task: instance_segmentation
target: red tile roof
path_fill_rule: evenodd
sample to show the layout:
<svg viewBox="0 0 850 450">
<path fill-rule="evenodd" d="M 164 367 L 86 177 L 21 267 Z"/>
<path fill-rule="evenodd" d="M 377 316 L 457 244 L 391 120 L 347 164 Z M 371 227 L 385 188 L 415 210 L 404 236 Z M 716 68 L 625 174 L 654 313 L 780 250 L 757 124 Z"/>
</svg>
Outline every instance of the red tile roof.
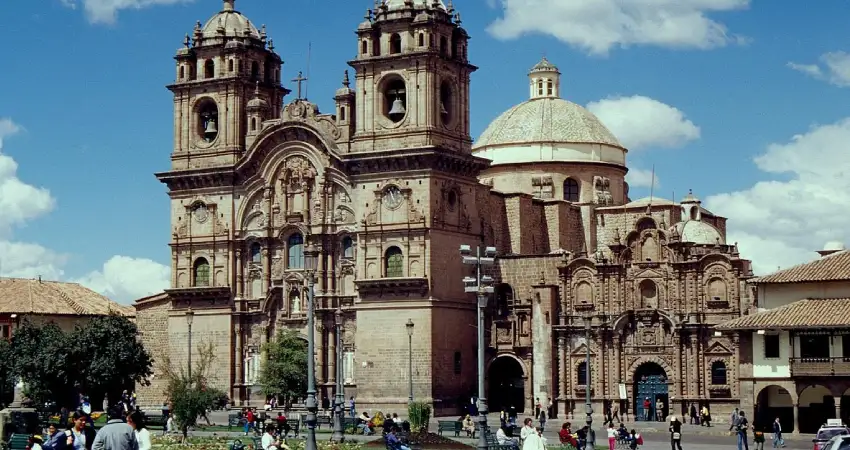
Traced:
<svg viewBox="0 0 850 450">
<path fill-rule="evenodd" d="M 0 313 L 63 315 L 105 315 L 118 313 L 127 316 L 135 316 L 135 311 L 133 307 L 119 304 L 100 294 L 76 283 L 36 280 L 38 279 L 0 278 Z"/>
<path fill-rule="evenodd" d="M 714 327 L 719 330 L 755 330 L 786 329 L 821 328 L 850 328 L 850 298 L 831 298 L 827 299 L 804 299 L 773 309 L 737 318 Z"/>
<path fill-rule="evenodd" d="M 822 257 L 811 262 L 802 264 L 751 280 L 750 283 L 757 284 L 788 283 L 835 281 L 850 281 L 850 250 L 846 250 Z"/>
</svg>

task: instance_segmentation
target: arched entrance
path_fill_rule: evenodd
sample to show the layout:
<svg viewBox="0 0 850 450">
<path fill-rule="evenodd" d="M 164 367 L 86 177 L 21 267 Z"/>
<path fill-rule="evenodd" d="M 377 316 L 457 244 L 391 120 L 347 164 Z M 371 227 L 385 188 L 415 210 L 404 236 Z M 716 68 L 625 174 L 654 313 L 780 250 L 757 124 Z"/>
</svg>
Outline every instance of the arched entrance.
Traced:
<svg viewBox="0 0 850 450">
<path fill-rule="evenodd" d="M 768 427 L 778 416 L 783 433 L 789 433 L 794 431 L 795 427 L 793 413 L 793 399 L 787 389 L 775 385 L 771 385 L 764 388 L 758 393 L 753 423 Z"/>
<path fill-rule="evenodd" d="M 668 384 L 667 376 L 665 371 L 659 364 L 652 362 L 648 362 L 639 366 L 635 372 L 634 376 L 633 397 L 633 410 L 636 420 L 643 421 L 657 421 L 658 407 L 660 405 L 661 420 L 665 420 L 668 414 L 669 407 Z"/>
<path fill-rule="evenodd" d="M 518 413 L 524 412 L 525 389 L 524 370 L 521 364 L 516 358 L 509 356 L 501 356 L 492 361 L 487 373 L 489 382 L 488 391 L 488 408 L 492 412 L 508 411 L 512 405 Z"/>
<path fill-rule="evenodd" d="M 816 433 L 819 427 L 826 423 L 827 419 L 834 418 L 836 410 L 834 398 L 830 390 L 821 385 L 810 385 L 800 392 L 798 404 L 798 416 L 800 433 Z"/>
</svg>

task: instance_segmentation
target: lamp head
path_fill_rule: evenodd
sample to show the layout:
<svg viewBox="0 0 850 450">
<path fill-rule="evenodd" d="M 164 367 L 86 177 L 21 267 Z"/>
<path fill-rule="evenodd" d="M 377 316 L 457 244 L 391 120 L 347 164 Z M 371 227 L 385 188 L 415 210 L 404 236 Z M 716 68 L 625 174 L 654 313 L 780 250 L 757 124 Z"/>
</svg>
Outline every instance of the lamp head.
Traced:
<svg viewBox="0 0 850 450">
<path fill-rule="evenodd" d="M 191 307 L 190 307 L 186 310 L 185 314 L 186 314 L 187 325 L 191 326 L 193 323 L 194 316 L 195 312 L 193 311 Z"/>
<path fill-rule="evenodd" d="M 311 243 L 309 243 L 304 251 L 305 263 L 305 269 L 309 272 L 315 272 L 317 268 L 318 264 L 318 256 L 319 252 L 317 248 Z"/>
<path fill-rule="evenodd" d="M 414 328 L 414 323 L 411 321 L 413 320 L 409 318 L 406 324 L 405 324 L 409 337 L 412 337 Z"/>
</svg>

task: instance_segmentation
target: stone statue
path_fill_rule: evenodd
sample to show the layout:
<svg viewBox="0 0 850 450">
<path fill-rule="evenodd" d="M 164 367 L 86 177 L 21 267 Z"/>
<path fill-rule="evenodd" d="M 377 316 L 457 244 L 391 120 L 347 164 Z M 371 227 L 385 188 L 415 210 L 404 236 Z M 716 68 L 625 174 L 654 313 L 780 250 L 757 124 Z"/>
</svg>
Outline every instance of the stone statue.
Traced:
<svg viewBox="0 0 850 450">
<path fill-rule="evenodd" d="M 293 290 L 290 295 L 290 303 L 291 313 L 296 314 L 301 313 L 301 300 L 299 292 L 297 290 Z"/>
</svg>

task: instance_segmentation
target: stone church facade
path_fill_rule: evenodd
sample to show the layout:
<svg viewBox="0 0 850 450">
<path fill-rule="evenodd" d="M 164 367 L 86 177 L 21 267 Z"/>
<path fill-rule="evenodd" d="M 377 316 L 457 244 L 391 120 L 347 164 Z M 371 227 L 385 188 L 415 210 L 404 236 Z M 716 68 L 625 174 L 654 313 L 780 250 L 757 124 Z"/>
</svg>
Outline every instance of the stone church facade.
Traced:
<svg viewBox="0 0 850 450">
<path fill-rule="evenodd" d="M 356 55 L 335 94 L 335 113 L 325 114 L 298 92 L 291 101 L 283 100 L 292 93 L 282 85 L 283 62 L 268 35 L 235 9 L 235 0 L 224 0 L 222 10 L 194 29 L 176 55 L 175 81 L 167 87 L 174 93 L 174 144 L 171 169 L 156 176 L 168 186 L 171 210 L 172 287 L 135 303 L 142 341 L 158 356 L 185 363 L 190 331 L 186 313 L 192 308 L 191 342 L 213 344 L 217 358 L 209 382 L 228 391 L 235 405 L 263 403 L 257 384 L 263 344 L 284 328 L 306 335 L 306 277 L 303 252 L 310 243 L 320 251 L 315 280 L 318 396 L 333 396 L 337 372 L 335 312 L 341 310 L 341 360 L 346 396 L 355 395 L 362 410 L 401 410 L 407 402 L 409 375 L 417 398 L 434 403 L 437 414 L 455 414 L 476 390 L 476 300 L 463 292 L 462 278 L 470 274 L 459 258 L 460 244 L 497 247 L 497 265 L 489 269 L 497 284 L 486 319 L 488 395 L 496 408 L 512 405 L 529 412 L 534 398 L 552 399 L 560 415 L 582 410 L 586 382 L 584 317 L 591 319 L 591 397 L 599 412 L 603 403 L 623 400 L 634 411 L 636 396 L 652 395 L 671 407 L 696 400 L 724 409 L 736 403 L 738 343 L 734 334 L 715 335 L 712 325 L 740 316 L 753 303 L 743 281 L 750 276 L 749 264 L 725 238 L 726 219 L 706 211 L 692 194 L 680 201 L 628 198 L 626 149 L 589 111 L 561 98 L 560 71 L 545 59 L 529 73 L 530 99 L 498 117 L 473 145 L 469 122 L 469 77 L 476 69 L 466 57 L 469 37 L 450 1 L 384 0 L 357 26 Z M 161 402 L 164 382 L 157 367 L 150 386 L 138 388 L 142 404 Z M 405 322 L 415 322 L 410 354 Z M 414 362 L 412 375 L 406 369 L 409 355 Z"/>
</svg>

